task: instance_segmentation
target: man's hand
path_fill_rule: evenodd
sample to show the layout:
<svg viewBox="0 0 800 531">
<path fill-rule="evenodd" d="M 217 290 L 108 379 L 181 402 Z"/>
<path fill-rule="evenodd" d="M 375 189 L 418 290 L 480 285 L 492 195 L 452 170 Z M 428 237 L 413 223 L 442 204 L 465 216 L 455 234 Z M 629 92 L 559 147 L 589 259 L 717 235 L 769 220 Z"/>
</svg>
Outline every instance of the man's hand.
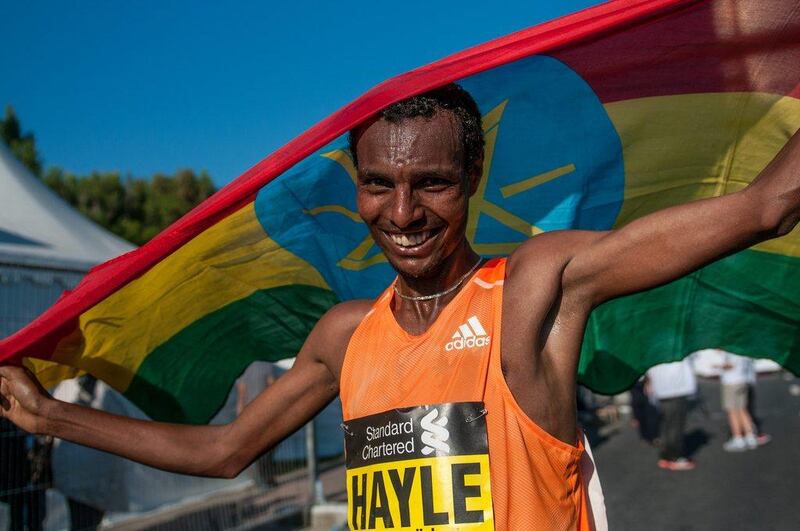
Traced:
<svg viewBox="0 0 800 531">
<path fill-rule="evenodd" d="M 36 434 L 42 432 L 43 424 L 43 414 L 47 403 L 52 400 L 48 393 L 42 387 L 31 372 L 25 368 L 16 366 L 2 366 L 0 370 L 0 416 L 9 420 L 25 431 Z"/>
</svg>

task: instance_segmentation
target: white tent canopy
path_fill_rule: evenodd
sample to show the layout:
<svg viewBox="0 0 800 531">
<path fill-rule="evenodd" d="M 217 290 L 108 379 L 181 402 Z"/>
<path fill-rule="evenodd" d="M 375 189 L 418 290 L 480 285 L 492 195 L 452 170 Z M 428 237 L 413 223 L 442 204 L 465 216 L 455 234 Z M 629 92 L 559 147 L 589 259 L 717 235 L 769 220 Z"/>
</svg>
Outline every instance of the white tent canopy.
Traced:
<svg viewBox="0 0 800 531">
<path fill-rule="evenodd" d="M 52 192 L 12 155 L 4 143 L 0 142 L 0 337 L 4 337 L 20 329 L 52 305 L 64 290 L 72 289 L 90 268 L 133 249 L 131 244 L 117 237 L 89 220 Z"/>
<path fill-rule="evenodd" d="M 13 155 L 4 144 L 0 141 L 0 264 L 84 272 L 95 265 L 133 249 L 131 244 L 105 230 L 75 210 L 29 172 Z"/>
</svg>

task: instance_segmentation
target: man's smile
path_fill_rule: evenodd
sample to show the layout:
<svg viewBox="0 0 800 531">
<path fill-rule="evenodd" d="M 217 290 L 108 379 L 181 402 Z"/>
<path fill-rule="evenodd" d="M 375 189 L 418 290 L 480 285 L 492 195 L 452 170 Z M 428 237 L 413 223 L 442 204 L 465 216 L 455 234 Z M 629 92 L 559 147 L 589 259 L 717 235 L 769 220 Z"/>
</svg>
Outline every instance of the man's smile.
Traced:
<svg viewBox="0 0 800 531">
<path fill-rule="evenodd" d="M 381 231 L 386 239 L 396 251 L 397 254 L 405 255 L 414 254 L 423 254 L 427 250 L 428 244 L 433 242 L 436 236 L 442 232 L 442 227 L 435 228 L 421 231 L 407 232 Z"/>
</svg>

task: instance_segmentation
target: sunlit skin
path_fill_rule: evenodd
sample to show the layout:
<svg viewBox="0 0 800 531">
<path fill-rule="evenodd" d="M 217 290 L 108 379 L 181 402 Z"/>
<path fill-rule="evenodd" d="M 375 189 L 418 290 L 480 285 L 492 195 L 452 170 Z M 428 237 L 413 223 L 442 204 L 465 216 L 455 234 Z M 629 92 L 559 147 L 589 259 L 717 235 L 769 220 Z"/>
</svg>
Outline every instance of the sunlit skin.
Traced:
<svg viewBox="0 0 800 531">
<path fill-rule="evenodd" d="M 800 219 L 800 134 L 796 134 L 752 184 L 740 192 L 669 208 L 643 217 L 618 230 L 606 232 L 562 231 L 542 234 L 525 242 L 509 257 L 503 291 L 501 363 L 508 387 L 526 415 L 549 434 L 571 445 L 577 442 L 575 411 L 576 370 L 586 323 L 591 309 L 613 298 L 659 286 L 689 273 L 713 261 L 764 240 L 788 234 Z M 299 353 L 293 367 L 249 404 L 237 419 L 226 425 L 184 426 L 131 419 L 54 400 L 20 367 L 0 366 L 0 413 L 26 431 L 56 436 L 171 471 L 200 475 L 233 477 L 264 452 L 298 429 L 338 395 L 342 361 L 352 334 L 373 303 L 359 299 L 336 305 L 318 321 Z M 457 128 L 450 112 L 442 110 L 431 119 L 413 118 L 394 124 L 379 119 L 362 127 L 358 141 L 358 210 L 398 274 L 398 290 L 407 295 L 436 293 L 446 288 L 468 271 L 478 258 L 465 239 L 468 201 L 478 182 L 480 163 L 464 170 Z M 392 309 L 399 324 L 413 335 L 425 332 L 456 292 L 427 303 L 394 298 Z M 416 246 L 407 244 L 428 230 L 430 238 Z"/>
</svg>

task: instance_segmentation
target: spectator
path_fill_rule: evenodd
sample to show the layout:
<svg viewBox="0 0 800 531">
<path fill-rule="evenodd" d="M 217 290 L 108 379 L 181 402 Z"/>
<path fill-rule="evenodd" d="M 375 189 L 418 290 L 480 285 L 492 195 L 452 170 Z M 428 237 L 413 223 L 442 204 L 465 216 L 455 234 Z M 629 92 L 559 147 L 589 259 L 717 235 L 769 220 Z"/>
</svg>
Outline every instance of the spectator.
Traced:
<svg viewBox="0 0 800 531">
<path fill-rule="evenodd" d="M 685 454 L 684 437 L 689 398 L 695 395 L 697 391 L 697 384 L 691 364 L 687 358 L 680 361 L 659 365 L 652 368 L 646 373 L 646 385 L 650 394 L 658 400 L 662 418 L 661 438 L 662 442 L 658 466 L 663 469 L 673 471 L 687 471 L 695 468 L 695 463 Z"/>
<path fill-rule="evenodd" d="M 752 359 L 723 351 L 719 351 L 722 355 L 722 363 L 720 367 L 721 397 L 722 407 L 726 411 L 731 434 L 731 438 L 722 445 L 725 451 L 736 452 L 758 448 L 758 441 L 756 437 L 753 420 L 748 410 L 748 393 L 749 383 L 755 381 L 755 371 Z"/>
<path fill-rule="evenodd" d="M 92 531 L 99 528 L 106 510 L 124 509 L 124 505 L 116 500 L 126 497 L 124 477 L 121 470 L 121 460 L 113 456 L 59 439 L 55 441 L 53 451 L 53 485 L 66 499 L 68 522 L 59 522 L 60 528 L 72 531 Z M 99 393 L 102 386 L 97 379 L 87 373 L 74 379 L 62 382 L 54 390 L 54 396 L 61 400 L 81 405 L 88 405 L 98 408 L 102 407 L 102 398 Z"/>
<path fill-rule="evenodd" d="M 67 496 L 67 500 L 70 517 L 70 531 L 95 531 L 100 525 L 104 515 L 104 511 L 73 497 Z M 87 373 L 78 378 L 79 393 L 75 403 L 81 405 L 91 405 L 95 398 L 97 379 Z"/>
<path fill-rule="evenodd" d="M 645 386 L 645 378 L 643 377 L 637 381 L 631 390 L 631 403 L 633 411 L 634 420 L 632 421 L 637 428 L 641 439 L 654 446 L 659 444 L 658 436 L 659 422 L 659 412 L 656 406 L 657 401 L 653 397 L 648 395 Z"/>
<path fill-rule="evenodd" d="M 748 379 L 747 385 L 748 389 L 747 396 L 747 411 L 752 420 L 757 442 L 759 446 L 769 443 L 772 439 L 772 436 L 765 432 L 764 432 L 762 424 L 756 412 L 756 393 L 757 371 L 754 369 Z"/>
<path fill-rule="evenodd" d="M 42 529 L 45 516 L 45 491 L 49 473 L 49 448 L 44 440 L 40 440 L 20 430 L 5 419 L 0 419 L 0 501 L 9 505 L 10 524 L 8 528 L 12 531 L 38 531 Z"/>
<path fill-rule="evenodd" d="M 240 415 L 247 405 L 265 389 L 276 380 L 275 370 L 272 364 L 267 362 L 258 361 L 251 364 L 238 379 L 236 383 L 236 415 Z M 277 469 L 272 451 L 269 451 L 256 460 L 255 465 L 251 470 L 256 484 L 262 487 L 273 487 L 277 485 Z"/>
</svg>

